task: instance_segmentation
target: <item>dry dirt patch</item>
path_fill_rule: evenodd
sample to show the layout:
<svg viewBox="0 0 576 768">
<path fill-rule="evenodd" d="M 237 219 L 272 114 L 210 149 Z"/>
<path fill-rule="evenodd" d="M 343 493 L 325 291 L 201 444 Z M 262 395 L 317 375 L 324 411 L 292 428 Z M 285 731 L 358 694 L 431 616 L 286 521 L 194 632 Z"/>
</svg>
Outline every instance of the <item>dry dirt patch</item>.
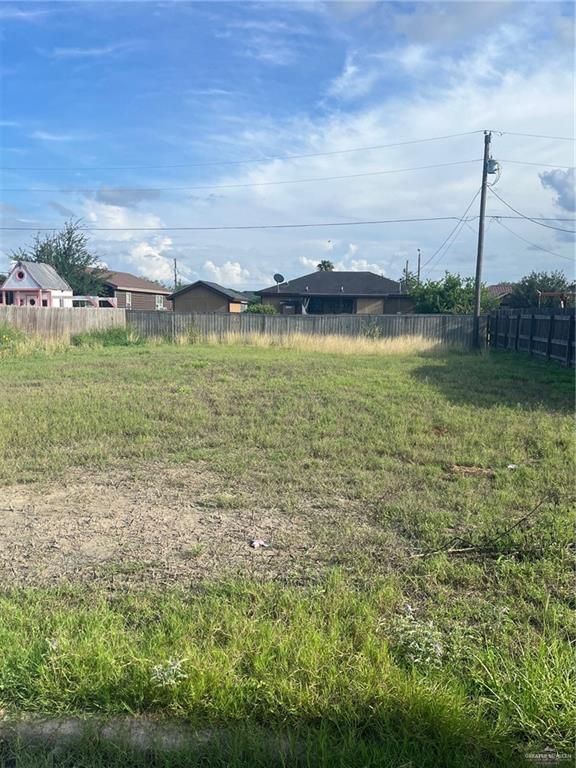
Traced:
<svg viewBox="0 0 576 768">
<path fill-rule="evenodd" d="M 75 470 L 56 484 L 11 485 L 0 490 L 0 577 L 4 584 L 44 586 L 70 581 L 104 583 L 111 588 L 180 583 L 235 574 L 251 578 L 284 578 L 309 579 L 334 562 L 336 533 L 343 530 L 341 509 L 305 508 L 289 515 L 277 509 L 245 504 L 251 493 L 230 486 L 200 463 L 172 466 L 148 464 L 131 470 L 82 473 Z M 355 541 L 347 544 L 361 548 L 373 537 L 370 523 L 356 519 L 351 510 L 344 530 L 355 530 Z M 268 548 L 252 549 L 248 542 L 256 537 L 270 544 Z"/>
</svg>

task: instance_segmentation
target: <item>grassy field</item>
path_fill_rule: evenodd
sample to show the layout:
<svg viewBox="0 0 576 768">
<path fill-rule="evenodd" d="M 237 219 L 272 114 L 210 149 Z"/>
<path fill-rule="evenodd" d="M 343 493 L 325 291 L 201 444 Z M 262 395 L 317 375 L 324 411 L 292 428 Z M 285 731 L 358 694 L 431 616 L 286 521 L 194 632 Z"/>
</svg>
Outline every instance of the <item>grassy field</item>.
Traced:
<svg viewBox="0 0 576 768">
<path fill-rule="evenodd" d="M 131 755 L 127 751 L 92 743 L 45 758 L 31 748 L 4 748 L 5 765 L 111 766 L 148 765 L 457 766 L 526 765 L 525 755 L 547 747 L 570 753 L 574 735 L 572 531 L 573 479 L 573 372 L 509 354 L 485 355 L 363 347 L 362 353 L 232 345 L 136 345 L 125 347 L 72 348 L 0 358 L 2 401 L 0 473 L 4 527 L 0 556 L 0 705 L 8 719 L 20 714 L 170 717 L 212 734 L 199 745 L 168 754 Z M 247 545 L 251 535 L 264 538 L 271 547 L 254 550 Z"/>
</svg>

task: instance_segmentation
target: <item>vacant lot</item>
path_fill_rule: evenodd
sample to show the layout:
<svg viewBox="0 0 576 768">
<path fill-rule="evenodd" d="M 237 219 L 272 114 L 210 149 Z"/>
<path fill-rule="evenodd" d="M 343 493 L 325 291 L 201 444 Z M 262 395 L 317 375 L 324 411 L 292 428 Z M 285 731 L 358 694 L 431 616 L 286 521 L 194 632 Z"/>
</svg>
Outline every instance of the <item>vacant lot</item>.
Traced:
<svg viewBox="0 0 576 768">
<path fill-rule="evenodd" d="M 269 348 L 163 345 L 67 351 L 2 358 L 0 575 L 5 586 L 0 614 L 0 704 L 7 713 L 177 715 L 198 728 L 218 729 L 219 755 L 172 756 L 166 765 L 192 765 L 196 759 L 224 765 L 357 765 L 472 766 L 525 764 L 522 755 L 548 747 L 567 752 L 572 745 L 572 665 L 571 496 L 573 488 L 572 372 L 513 356 L 445 354 L 341 354 Z M 93 750 L 90 759 L 74 755 L 66 765 L 131 765 L 129 756 L 106 755 L 99 764 Z M 284 740 L 273 762 L 263 746 L 262 728 Z M 270 547 L 251 549 L 252 538 L 263 539 Z"/>
</svg>

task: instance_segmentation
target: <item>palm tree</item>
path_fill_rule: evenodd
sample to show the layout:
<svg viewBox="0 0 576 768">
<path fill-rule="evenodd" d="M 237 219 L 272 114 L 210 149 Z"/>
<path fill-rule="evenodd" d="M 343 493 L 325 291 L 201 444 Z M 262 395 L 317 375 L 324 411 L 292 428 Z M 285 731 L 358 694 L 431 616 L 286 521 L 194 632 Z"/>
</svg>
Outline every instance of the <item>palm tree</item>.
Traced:
<svg viewBox="0 0 576 768">
<path fill-rule="evenodd" d="M 320 271 L 334 271 L 334 264 L 329 260 L 325 259 L 320 261 L 317 265 L 317 270 Z"/>
</svg>

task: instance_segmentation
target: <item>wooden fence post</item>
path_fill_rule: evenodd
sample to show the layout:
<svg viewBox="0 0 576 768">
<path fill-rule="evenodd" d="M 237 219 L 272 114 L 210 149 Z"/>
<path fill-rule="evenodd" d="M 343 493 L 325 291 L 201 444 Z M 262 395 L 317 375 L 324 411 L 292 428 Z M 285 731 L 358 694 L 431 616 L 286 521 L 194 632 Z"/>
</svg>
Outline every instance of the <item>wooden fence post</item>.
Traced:
<svg viewBox="0 0 576 768">
<path fill-rule="evenodd" d="M 575 334 L 575 314 L 572 312 L 570 315 L 569 323 L 568 340 L 566 352 L 566 357 L 565 362 L 568 367 L 570 366 L 572 357 L 573 345 Z"/>
<path fill-rule="evenodd" d="M 516 352 L 518 351 L 519 339 L 519 335 L 521 323 L 521 314 L 517 314 L 516 317 L 516 322 L 515 343 L 514 348 Z"/>
<path fill-rule="evenodd" d="M 529 339 L 529 355 L 533 355 L 534 332 L 535 324 L 535 315 L 531 314 L 530 330 Z"/>
<path fill-rule="evenodd" d="M 554 323 L 554 318 L 555 318 L 554 314 L 551 314 L 548 320 L 549 324 L 547 341 L 546 356 L 546 360 L 550 360 L 553 335 Z"/>
</svg>

